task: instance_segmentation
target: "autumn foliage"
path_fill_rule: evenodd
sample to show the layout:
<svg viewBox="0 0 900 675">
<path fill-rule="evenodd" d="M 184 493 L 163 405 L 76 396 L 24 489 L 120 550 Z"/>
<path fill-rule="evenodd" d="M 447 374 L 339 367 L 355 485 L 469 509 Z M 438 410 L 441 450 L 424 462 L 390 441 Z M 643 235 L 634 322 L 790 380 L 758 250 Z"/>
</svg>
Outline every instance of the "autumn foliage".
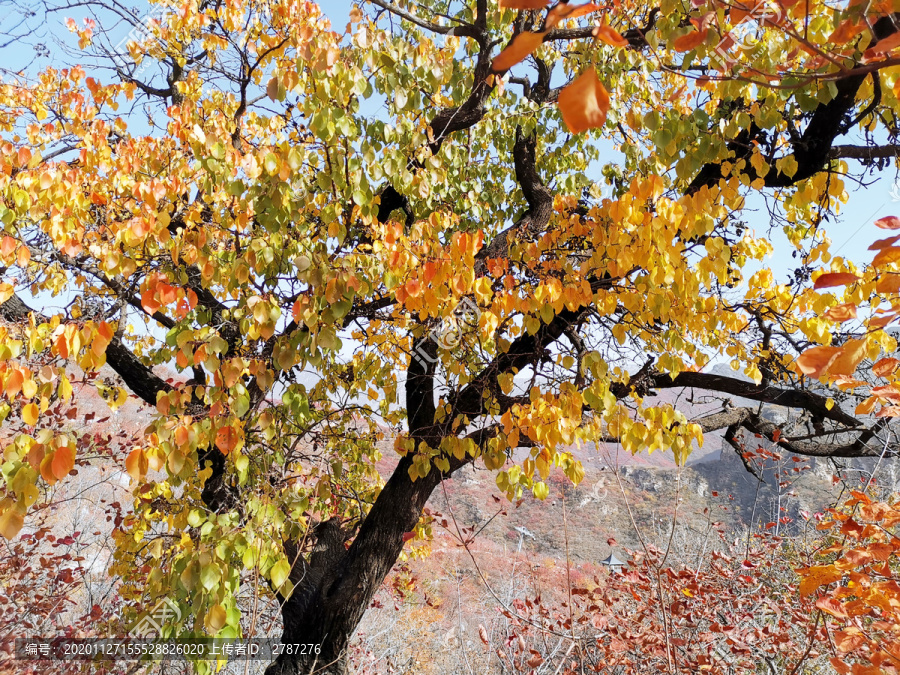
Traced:
<svg viewBox="0 0 900 675">
<path fill-rule="evenodd" d="M 586 473 L 574 450 L 612 444 L 631 454 L 670 451 L 679 466 L 713 437 L 745 462 L 749 438 L 800 456 L 891 462 L 897 453 L 891 424 L 900 407 L 895 321 L 900 313 L 900 218 L 881 216 L 871 262 L 832 248 L 831 237 L 866 224 L 857 213 L 840 213 L 852 186 L 897 165 L 896 117 L 900 112 L 900 16 L 892 2 L 614 2 L 366 0 L 334 20 L 336 9 L 305 0 L 153 1 L 135 14 L 108 0 L 47 8 L 48 22 L 65 10 L 72 51 L 4 75 L 0 87 L 0 418 L 3 422 L 0 533 L 8 543 L 37 536 L 36 514 L 83 468 L 116 467 L 131 483 L 130 507 L 115 520 L 108 570 L 122 605 L 122 625 L 133 625 L 163 598 L 179 611 L 162 629 L 165 638 L 272 634 L 322 645 L 322 653 L 284 656 L 269 666 L 267 675 L 345 674 L 353 634 L 397 560 L 418 550 L 434 534 L 422 511 L 442 482 L 472 464 L 491 472 L 505 499 L 547 501 L 554 478 L 580 484 Z M 832 666 L 844 673 L 896 668 L 894 507 L 859 494 L 849 512 L 834 510 L 842 534 L 810 560 L 790 559 L 803 578 L 796 594 L 784 559 L 779 594 L 745 596 L 730 583 L 743 575 L 719 560 L 706 572 L 668 569 L 648 550 L 633 572 L 633 588 L 656 589 L 657 624 L 642 627 L 611 622 L 616 599 L 592 588 L 580 594 L 579 625 L 606 631 L 591 648 L 599 666 L 621 643 L 636 642 L 663 672 L 713 667 L 676 632 L 729 633 L 706 600 L 719 594 L 737 615 L 763 598 L 780 618 L 759 631 L 774 641 L 761 652 L 733 652 L 743 665 L 762 654 L 797 672 L 804 653 L 781 648 L 829 639 Z M 96 457 L 85 444 L 77 382 L 115 411 L 140 402 L 149 408 L 138 434 Z M 563 653 L 588 665 L 587 635 L 574 635 L 574 607 L 568 604 Z"/>
</svg>

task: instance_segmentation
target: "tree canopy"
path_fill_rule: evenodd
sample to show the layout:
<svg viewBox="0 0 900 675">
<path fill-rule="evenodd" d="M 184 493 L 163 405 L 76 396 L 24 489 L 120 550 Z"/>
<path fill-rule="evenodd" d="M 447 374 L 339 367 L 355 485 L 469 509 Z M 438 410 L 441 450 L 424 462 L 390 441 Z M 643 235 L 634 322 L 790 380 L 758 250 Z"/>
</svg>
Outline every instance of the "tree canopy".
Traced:
<svg viewBox="0 0 900 675">
<path fill-rule="evenodd" d="M 164 0 L 133 11 L 114 0 L 50 7 L 49 18 L 68 16 L 81 51 L 66 66 L 6 75 L 0 83 L 1 361 L 4 458 L 0 533 L 14 539 L 44 487 L 65 479 L 79 461 L 79 431 L 61 423 L 57 408 L 71 400 L 74 380 L 108 365 L 119 379 L 87 378 L 114 410 L 132 395 L 156 409 L 151 422 L 126 459 L 135 487 L 134 511 L 116 528 L 116 565 L 134 616 L 164 596 L 180 606 L 183 619 L 165 627 L 170 636 L 241 634 L 238 594 L 247 572 L 259 573 L 281 603 L 285 641 L 322 644 L 321 654 L 280 657 L 267 673 L 346 672 L 346 645 L 377 589 L 407 544 L 430 536 L 422 508 L 440 482 L 473 461 L 487 467 L 510 499 L 548 496 L 547 476 L 559 470 L 577 485 L 584 471 L 568 450 L 575 444 L 616 442 L 632 453 L 671 449 L 680 463 L 706 435 L 719 430 L 738 452 L 754 433 L 800 455 L 837 458 L 894 455 L 886 440 L 900 395 L 894 384 L 896 339 L 885 329 L 900 309 L 897 236 L 875 243 L 875 261 L 851 261 L 831 252 L 828 232 L 853 182 L 874 174 L 893 178 L 898 151 L 900 13 L 892 2 L 625 1 L 602 5 L 526 0 L 370 0 L 352 8 L 347 26 L 332 26 L 316 3 L 304 0 Z M 698 419 L 654 395 L 677 388 L 719 394 L 722 404 Z M 387 438 L 400 458 L 387 481 L 375 470 Z M 794 411 L 787 426 L 764 416 L 762 403 Z M 767 267 L 775 246 L 791 251 L 793 266 Z M 897 230 L 900 220 L 885 217 L 878 225 Z M 710 369 L 730 362 L 733 377 Z M 748 211 L 763 203 L 765 219 Z"/>
</svg>

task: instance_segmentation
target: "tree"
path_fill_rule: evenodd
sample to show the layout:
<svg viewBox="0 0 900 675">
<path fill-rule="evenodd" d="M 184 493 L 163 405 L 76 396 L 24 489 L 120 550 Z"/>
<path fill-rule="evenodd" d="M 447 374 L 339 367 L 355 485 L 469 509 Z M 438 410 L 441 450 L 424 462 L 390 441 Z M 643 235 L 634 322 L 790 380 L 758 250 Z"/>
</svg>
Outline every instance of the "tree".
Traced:
<svg viewBox="0 0 900 675">
<path fill-rule="evenodd" d="M 720 430 L 739 451 L 741 434 L 760 434 L 794 452 L 812 456 L 879 456 L 891 418 L 857 417 L 848 411 L 867 396 L 839 388 L 863 358 L 896 349 L 894 337 L 856 322 L 831 322 L 848 302 L 810 287 L 811 266 L 820 261 L 833 273 L 854 274 L 856 265 L 830 253 L 823 228 L 845 196 L 844 177 L 883 170 L 897 159 L 897 15 L 889 2 L 834 7 L 819 2 L 746 5 L 714 1 L 617 4 L 614 8 L 525 0 L 446 2 L 373 0 L 352 9 L 346 32 L 334 32 L 314 2 L 205 0 L 148 5 L 146 18 L 112 0 L 49 8 L 49 18 L 90 8 L 94 15 L 68 24 L 79 39 L 82 64 L 6 78 L 0 90 L 3 129 L 0 252 L 7 279 L 1 287 L 3 415 L 26 426 L 6 447 L 0 532 L 16 537 L 36 486 L 64 479 L 73 458 L 65 429 L 48 426 L 49 406 L 72 395 L 67 367 L 114 369 L 122 384 L 95 382 L 112 407 L 135 395 L 158 412 L 125 463 L 136 484 L 134 512 L 116 532 L 124 595 L 136 609 L 164 596 L 179 605 L 183 619 L 165 627 L 169 635 L 238 635 L 243 629 L 236 597 L 247 579 L 265 579 L 280 604 L 284 642 L 321 645 L 317 652 L 279 657 L 267 673 L 347 672 L 346 646 L 374 594 L 410 539 L 428 535 L 422 508 L 441 481 L 471 462 L 483 462 L 509 497 L 547 497 L 547 476 L 559 468 L 576 484 L 584 473 L 567 446 L 613 439 L 632 452 L 671 447 L 681 462 L 705 433 Z M 754 402 L 694 419 L 648 397 L 665 389 L 695 389 Z M 788 241 L 754 234 L 742 215 L 749 195 L 762 195 Z M 807 347 L 850 345 L 841 367 L 809 372 L 791 364 Z M 776 244 L 793 249 L 797 269 L 786 280 L 759 264 Z M 857 305 L 891 295 L 872 274 L 846 290 Z M 784 429 L 764 416 L 756 403 L 797 409 L 796 423 Z M 389 433 L 400 458 L 384 483 L 375 467 Z M 724 357 L 746 376 L 705 373 L 710 361 Z M 619 149 L 597 183 L 588 174 L 612 144 Z M 121 21 L 139 28 L 127 44 L 112 44 Z M 21 360 L 42 353 L 48 368 L 34 374 Z M 186 375 L 166 380 L 163 365 Z"/>
</svg>

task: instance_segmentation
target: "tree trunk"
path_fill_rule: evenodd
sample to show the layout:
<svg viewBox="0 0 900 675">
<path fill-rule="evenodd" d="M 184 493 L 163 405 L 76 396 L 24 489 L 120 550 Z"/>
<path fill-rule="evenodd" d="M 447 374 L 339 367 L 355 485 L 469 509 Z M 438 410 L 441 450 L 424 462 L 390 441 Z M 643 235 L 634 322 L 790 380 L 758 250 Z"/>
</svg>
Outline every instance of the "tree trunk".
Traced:
<svg viewBox="0 0 900 675">
<path fill-rule="evenodd" d="M 316 544 L 307 564 L 299 555 L 290 575 L 296 589 L 281 608 L 284 625 L 281 643 L 314 645 L 313 653 L 297 654 L 283 653 L 266 671 L 265 675 L 346 675 L 348 668 L 347 650 L 351 638 L 376 592 L 401 553 L 404 543 L 403 535 L 414 528 L 430 495 L 443 478 L 434 466 L 426 478 L 413 481 L 407 472 L 413 461 L 408 457 L 403 457 L 382 490 L 349 549 L 344 549 L 344 534 L 335 518 L 315 528 Z"/>
</svg>

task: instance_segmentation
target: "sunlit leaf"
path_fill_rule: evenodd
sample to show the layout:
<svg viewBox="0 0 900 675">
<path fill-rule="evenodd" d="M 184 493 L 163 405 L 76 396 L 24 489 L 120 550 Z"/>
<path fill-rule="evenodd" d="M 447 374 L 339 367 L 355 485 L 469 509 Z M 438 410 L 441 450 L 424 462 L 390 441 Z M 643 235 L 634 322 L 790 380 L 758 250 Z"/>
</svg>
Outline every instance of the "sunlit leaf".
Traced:
<svg viewBox="0 0 900 675">
<path fill-rule="evenodd" d="M 889 377 L 897 368 L 900 364 L 900 360 L 890 357 L 879 359 L 872 367 L 872 371 L 876 376 L 884 378 Z"/>
<path fill-rule="evenodd" d="M 136 481 L 141 481 L 146 474 L 148 469 L 148 460 L 142 448 L 134 448 L 127 457 L 125 464 L 127 473 Z"/>
<path fill-rule="evenodd" d="M 900 247 L 896 246 L 892 246 L 881 249 L 872 260 L 872 266 L 877 267 L 893 263 L 900 261 Z"/>
<path fill-rule="evenodd" d="M 825 565 L 823 566 L 814 566 L 802 574 L 802 581 L 800 582 L 799 589 L 801 595 L 806 596 L 810 595 L 823 585 L 827 585 L 840 580 L 844 574 L 833 565 Z"/>
<path fill-rule="evenodd" d="M 817 277 L 814 284 L 814 288 L 818 289 L 846 285 L 857 281 L 861 278 L 855 274 L 847 273 L 826 273 Z"/>
<path fill-rule="evenodd" d="M 609 95 L 593 68 L 589 68 L 559 93 L 558 104 L 564 121 L 570 132 L 576 134 L 581 133 L 589 129 L 602 127 L 605 123 L 610 103 Z"/>
<path fill-rule="evenodd" d="M 705 42 L 707 35 L 707 31 L 705 30 L 701 31 L 695 30 L 678 38 L 673 42 L 672 47 L 676 52 L 689 52 Z"/>
<path fill-rule="evenodd" d="M 817 346 L 806 350 L 798 357 L 795 363 L 800 372 L 813 378 L 818 379 L 827 369 L 830 364 L 837 358 L 841 351 L 840 347 L 824 346 Z"/>
<path fill-rule="evenodd" d="M 513 40 L 492 62 L 491 69 L 495 72 L 503 72 L 525 59 L 529 55 L 542 44 L 544 33 L 524 32 L 515 36 Z"/>
<path fill-rule="evenodd" d="M 593 32 L 594 37 L 608 45 L 620 48 L 627 47 L 629 43 L 624 37 L 606 23 L 595 28 Z"/>
<path fill-rule="evenodd" d="M 852 303 L 843 303 L 830 308 L 823 313 L 823 316 L 828 319 L 839 323 L 848 321 L 857 317 L 857 306 Z"/>
</svg>

